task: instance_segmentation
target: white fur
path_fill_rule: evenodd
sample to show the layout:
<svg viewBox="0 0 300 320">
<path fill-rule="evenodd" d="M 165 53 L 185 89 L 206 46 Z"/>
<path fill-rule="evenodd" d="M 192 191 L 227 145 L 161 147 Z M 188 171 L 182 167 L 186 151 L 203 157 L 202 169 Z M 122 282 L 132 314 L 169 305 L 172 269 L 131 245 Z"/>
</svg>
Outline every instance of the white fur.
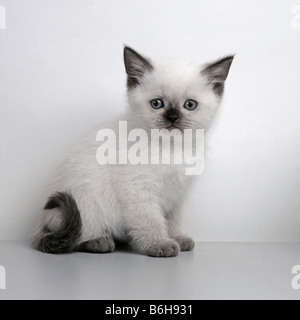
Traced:
<svg viewBox="0 0 300 320">
<path fill-rule="evenodd" d="M 142 128 L 148 131 L 153 128 L 163 128 L 165 124 L 160 117 L 164 110 L 155 110 L 150 107 L 149 101 L 155 98 L 163 98 L 166 103 L 176 101 L 181 107 L 188 98 L 198 101 L 199 107 L 194 111 L 188 111 L 182 107 L 181 111 L 185 117 L 182 123 L 182 128 L 208 128 L 216 113 L 221 99 L 213 93 L 204 75 L 201 75 L 199 66 L 173 65 L 156 66 L 153 71 L 145 74 L 141 81 L 140 85 L 128 92 L 129 109 L 121 118 L 102 124 L 90 132 L 77 147 L 73 149 L 70 155 L 58 172 L 55 182 L 52 186 L 50 192 L 70 192 L 74 198 L 81 214 L 82 224 L 82 233 L 80 242 L 95 239 L 108 234 L 119 240 L 131 240 L 139 249 L 146 251 L 148 247 L 156 243 L 163 242 L 182 235 L 180 226 L 181 216 L 181 207 L 192 180 L 192 176 L 186 176 L 183 165 L 99 165 L 96 160 L 96 152 L 99 145 L 96 141 L 97 131 L 102 128 L 112 128 L 117 132 L 118 120 L 127 120 L 129 130 L 135 128 Z M 50 216 L 43 214 L 41 226 L 47 225 L 51 229 L 57 230 L 58 226 L 61 222 L 60 212 L 54 209 Z"/>
</svg>

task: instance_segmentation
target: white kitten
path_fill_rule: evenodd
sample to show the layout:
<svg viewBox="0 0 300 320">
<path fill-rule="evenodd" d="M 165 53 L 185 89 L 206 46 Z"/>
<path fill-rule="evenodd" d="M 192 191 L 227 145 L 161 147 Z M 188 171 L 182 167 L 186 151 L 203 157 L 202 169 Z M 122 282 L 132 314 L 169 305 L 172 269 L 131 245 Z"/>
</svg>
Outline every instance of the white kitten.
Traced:
<svg viewBox="0 0 300 320">
<path fill-rule="evenodd" d="M 207 129 L 213 120 L 221 101 L 225 82 L 234 56 L 229 56 L 213 63 L 198 67 L 175 65 L 156 65 L 130 48 L 124 47 L 124 58 L 127 75 L 128 99 L 130 108 L 121 119 L 103 124 L 87 136 L 73 151 L 59 171 L 56 180 L 51 189 L 52 196 L 47 201 L 39 224 L 34 235 L 33 246 L 40 251 L 52 253 L 64 253 L 77 250 L 91 252 L 103 253 L 115 251 L 115 242 L 130 242 L 147 255 L 168 257 L 175 256 L 181 251 L 193 250 L 194 241 L 182 233 L 180 226 L 182 204 L 193 177 L 185 175 L 183 165 L 134 165 L 130 164 L 100 165 L 96 160 L 96 153 L 100 143 L 96 141 L 97 131 L 102 128 L 110 128 L 118 132 L 118 120 L 127 120 L 128 129 L 141 128 L 149 133 L 151 129 L 200 129 Z"/>
</svg>

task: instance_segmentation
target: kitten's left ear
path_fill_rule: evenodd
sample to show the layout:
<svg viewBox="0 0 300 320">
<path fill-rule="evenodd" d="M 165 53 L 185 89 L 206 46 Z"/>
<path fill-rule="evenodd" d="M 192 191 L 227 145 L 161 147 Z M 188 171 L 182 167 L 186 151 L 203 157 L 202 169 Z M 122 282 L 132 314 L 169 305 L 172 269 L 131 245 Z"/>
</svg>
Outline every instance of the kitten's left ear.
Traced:
<svg viewBox="0 0 300 320">
<path fill-rule="evenodd" d="M 124 49 L 124 60 L 127 76 L 127 85 L 128 89 L 131 89 L 135 87 L 140 84 L 140 81 L 146 71 L 150 71 L 154 69 L 151 63 L 145 58 L 132 49 L 126 46 Z"/>
<path fill-rule="evenodd" d="M 224 83 L 227 77 L 232 63 L 234 58 L 234 55 L 230 56 L 228 56 L 215 62 L 208 65 L 200 72 L 207 77 L 209 82 L 212 86 L 215 93 L 220 96 L 223 94 L 224 88 Z"/>
</svg>

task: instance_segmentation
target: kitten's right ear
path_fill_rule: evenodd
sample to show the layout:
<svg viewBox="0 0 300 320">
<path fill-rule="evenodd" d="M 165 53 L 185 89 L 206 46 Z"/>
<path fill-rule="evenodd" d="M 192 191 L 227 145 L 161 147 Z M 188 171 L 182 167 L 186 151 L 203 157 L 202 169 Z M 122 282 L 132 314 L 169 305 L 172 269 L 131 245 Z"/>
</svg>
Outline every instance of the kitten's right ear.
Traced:
<svg viewBox="0 0 300 320">
<path fill-rule="evenodd" d="M 217 95 L 222 96 L 224 88 L 224 84 L 229 72 L 232 63 L 235 55 L 231 55 L 209 64 L 205 67 L 205 68 L 201 73 L 206 76 L 207 76 L 209 82 L 212 86 L 213 90 Z"/>
<path fill-rule="evenodd" d="M 127 85 L 128 89 L 131 89 L 135 87 L 140 84 L 140 80 L 143 76 L 146 71 L 150 71 L 153 70 L 153 67 L 149 61 L 145 58 L 132 49 L 126 46 L 125 45 L 124 52 L 124 62 L 127 75 Z"/>
</svg>

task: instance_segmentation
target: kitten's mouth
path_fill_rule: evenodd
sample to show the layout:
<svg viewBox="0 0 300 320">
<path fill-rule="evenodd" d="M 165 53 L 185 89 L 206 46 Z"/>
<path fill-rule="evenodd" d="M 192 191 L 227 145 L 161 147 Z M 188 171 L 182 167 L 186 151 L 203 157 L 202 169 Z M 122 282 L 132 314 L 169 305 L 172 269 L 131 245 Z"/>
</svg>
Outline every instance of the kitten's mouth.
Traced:
<svg viewBox="0 0 300 320">
<path fill-rule="evenodd" d="M 168 129 L 170 131 L 174 129 L 177 129 L 182 130 L 179 126 L 175 124 L 172 124 L 166 127 L 166 129 Z"/>
</svg>

